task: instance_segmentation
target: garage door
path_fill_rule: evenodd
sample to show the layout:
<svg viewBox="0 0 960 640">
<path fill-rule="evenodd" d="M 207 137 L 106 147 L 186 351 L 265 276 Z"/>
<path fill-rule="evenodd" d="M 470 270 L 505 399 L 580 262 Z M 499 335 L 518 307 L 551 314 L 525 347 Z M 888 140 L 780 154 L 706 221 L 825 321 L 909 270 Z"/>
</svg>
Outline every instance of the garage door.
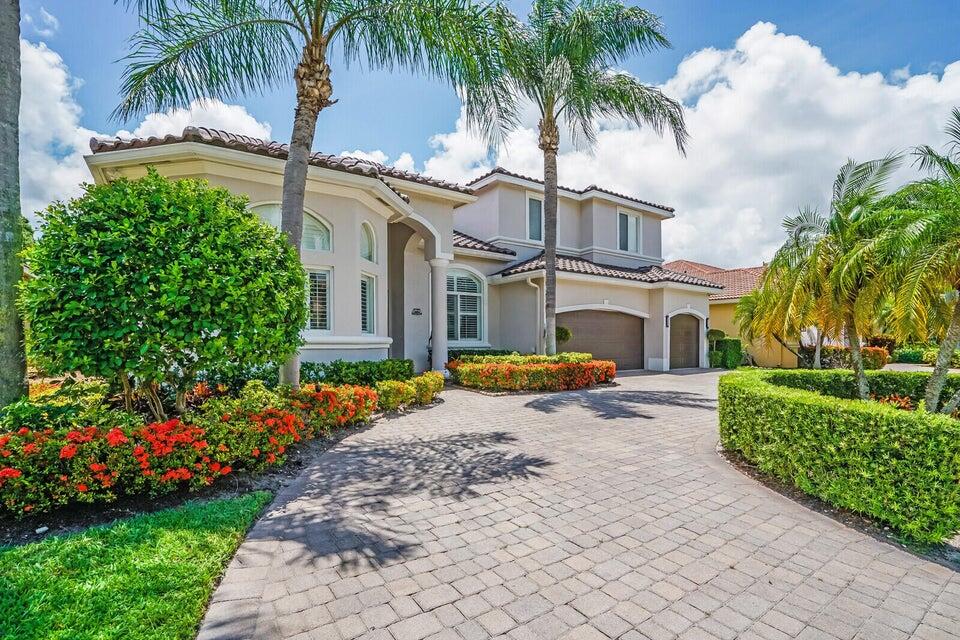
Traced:
<svg viewBox="0 0 960 640">
<path fill-rule="evenodd" d="M 592 353 L 596 359 L 613 360 L 617 365 L 618 370 L 636 369 L 643 368 L 643 319 L 623 313 L 592 310 L 565 312 L 557 315 L 557 324 L 571 330 L 573 336 L 571 340 L 559 347 L 560 351 Z"/>
<path fill-rule="evenodd" d="M 679 314 L 670 318 L 670 369 L 699 367 L 699 319 L 689 314 Z"/>
</svg>

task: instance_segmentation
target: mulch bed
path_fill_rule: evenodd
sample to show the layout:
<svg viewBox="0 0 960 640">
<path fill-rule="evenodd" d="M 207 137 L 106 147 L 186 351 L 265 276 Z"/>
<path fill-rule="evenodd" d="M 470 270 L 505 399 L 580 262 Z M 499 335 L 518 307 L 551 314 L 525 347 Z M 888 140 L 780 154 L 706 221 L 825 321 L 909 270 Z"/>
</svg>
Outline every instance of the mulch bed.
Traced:
<svg viewBox="0 0 960 640">
<path fill-rule="evenodd" d="M 932 545 L 921 545 L 905 539 L 888 526 L 878 522 L 867 516 L 830 504 L 819 498 L 808 494 L 772 475 L 759 470 L 755 465 L 738 452 L 725 450 L 718 442 L 716 451 L 731 466 L 768 488 L 809 509 L 822 514 L 844 525 L 881 541 L 898 547 L 916 556 L 940 564 L 956 571 L 960 571 L 960 535 L 944 543 Z"/>
</svg>

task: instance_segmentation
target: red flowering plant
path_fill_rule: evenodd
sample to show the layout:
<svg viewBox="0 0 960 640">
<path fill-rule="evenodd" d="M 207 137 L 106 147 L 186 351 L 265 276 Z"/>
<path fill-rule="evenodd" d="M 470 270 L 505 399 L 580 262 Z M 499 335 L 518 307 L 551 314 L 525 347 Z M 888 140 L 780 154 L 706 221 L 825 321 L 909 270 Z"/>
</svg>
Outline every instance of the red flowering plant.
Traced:
<svg viewBox="0 0 960 640">
<path fill-rule="evenodd" d="M 554 391 L 578 389 L 612 381 L 616 374 L 616 364 L 610 361 L 591 360 L 586 362 L 531 363 L 517 364 L 506 362 L 487 362 L 477 363 L 451 362 L 448 366 L 458 383 L 464 386 L 481 389 L 519 391 L 523 390 L 542 391 Z"/>
<path fill-rule="evenodd" d="M 299 411 L 305 421 L 314 433 L 328 433 L 335 428 L 367 421 L 379 405 L 377 391 L 368 387 L 351 385 L 329 386 L 305 385 L 298 391 L 291 391 L 289 400 L 292 407 Z"/>
</svg>

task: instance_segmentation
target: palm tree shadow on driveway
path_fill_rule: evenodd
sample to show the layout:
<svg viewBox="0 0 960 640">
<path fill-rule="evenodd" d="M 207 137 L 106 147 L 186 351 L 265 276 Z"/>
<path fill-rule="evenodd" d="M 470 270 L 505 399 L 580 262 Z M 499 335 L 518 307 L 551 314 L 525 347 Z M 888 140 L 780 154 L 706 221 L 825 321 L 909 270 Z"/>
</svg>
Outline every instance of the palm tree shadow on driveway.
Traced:
<svg viewBox="0 0 960 640">
<path fill-rule="evenodd" d="M 294 572 L 335 568 L 344 576 L 365 565 L 381 566 L 427 555 L 424 538 L 434 526 L 424 518 L 434 518 L 445 513 L 428 505 L 422 510 L 407 507 L 418 500 L 428 500 L 440 505 L 467 500 L 496 490 L 496 485 L 539 476 L 540 470 L 553 463 L 544 457 L 528 455 L 509 446 L 517 440 L 507 432 L 468 433 L 385 442 L 345 441 L 319 458 L 313 467 L 280 494 L 265 517 L 254 527 L 247 539 L 251 549 L 274 554 L 270 541 L 281 540 L 284 565 Z"/>
<path fill-rule="evenodd" d="M 643 407 L 658 406 L 665 406 L 712 411 L 716 410 L 716 400 L 698 393 L 682 391 L 638 390 L 613 390 L 603 388 L 587 390 L 557 393 L 538 397 L 526 403 L 525 407 L 549 414 L 575 407 L 590 411 L 599 419 L 614 419 L 633 418 L 652 419 L 657 417 L 641 410 Z"/>
</svg>

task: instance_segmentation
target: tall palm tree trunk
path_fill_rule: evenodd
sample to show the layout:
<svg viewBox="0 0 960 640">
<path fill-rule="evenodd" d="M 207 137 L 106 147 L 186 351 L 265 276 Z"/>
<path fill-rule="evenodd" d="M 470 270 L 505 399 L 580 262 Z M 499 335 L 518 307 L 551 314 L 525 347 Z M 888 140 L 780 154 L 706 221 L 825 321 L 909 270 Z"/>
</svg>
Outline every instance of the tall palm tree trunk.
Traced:
<svg viewBox="0 0 960 640">
<path fill-rule="evenodd" d="M 821 357 L 822 353 L 822 348 L 824 341 L 824 334 L 821 329 L 817 326 L 817 338 L 815 348 L 813 366 L 814 369 L 821 369 L 822 367 Z"/>
<path fill-rule="evenodd" d="M 850 344 L 851 362 L 852 367 L 855 377 L 858 397 L 862 400 L 868 400 L 870 394 L 868 381 L 865 372 L 861 348 L 862 347 L 859 335 L 857 332 L 854 319 L 851 316 L 848 320 L 846 326 L 848 338 Z"/>
<path fill-rule="evenodd" d="M 938 353 L 933 372 L 930 377 L 925 391 L 924 405 L 928 412 L 937 412 L 940 399 L 949 371 L 951 358 L 960 341 L 960 299 L 954 305 L 952 317 L 945 336 Z"/>
<path fill-rule="evenodd" d="M 554 355 L 557 349 L 556 344 L 556 258 L 557 236 L 557 155 L 559 144 L 559 132 L 554 120 L 546 117 L 540 120 L 539 148 L 543 151 L 544 163 L 544 244 L 545 278 L 545 351 L 547 355 Z"/>
<path fill-rule="evenodd" d="M 21 222 L 18 155 L 19 151 L 19 106 L 21 93 L 19 27 L 20 13 L 18 0 L 0 0 L 0 332 L 2 339 L 0 346 L 0 408 L 27 394 L 26 367 L 22 323 L 15 305 L 16 289 L 23 273 L 19 255 L 23 241 L 23 227 Z"/>
<path fill-rule="evenodd" d="M 310 42 L 305 46 L 302 59 L 295 71 L 297 90 L 297 104 L 282 186 L 281 229 L 300 257 L 303 226 L 303 213 L 307 173 L 319 114 L 321 110 L 331 104 L 332 86 L 330 79 L 330 68 L 325 59 L 325 43 L 321 40 Z M 295 352 L 283 365 L 280 372 L 280 382 L 298 389 L 300 381 L 300 361 L 299 352 Z"/>
</svg>

